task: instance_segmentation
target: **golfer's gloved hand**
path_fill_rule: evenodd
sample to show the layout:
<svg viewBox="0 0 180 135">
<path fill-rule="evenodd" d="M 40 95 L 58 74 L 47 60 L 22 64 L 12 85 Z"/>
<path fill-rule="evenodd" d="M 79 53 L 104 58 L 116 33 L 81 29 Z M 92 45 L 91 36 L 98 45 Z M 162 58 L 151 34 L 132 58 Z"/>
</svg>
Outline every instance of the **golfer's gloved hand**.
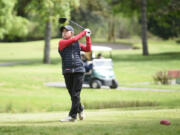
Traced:
<svg viewBox="0 0 180 135">
<path fill-rule="evenodd" d="M 91 33 L 90 29 L 85 29 L 86 33 L 86 36 L 90 36 L 91 34 Z"/>
</svg>

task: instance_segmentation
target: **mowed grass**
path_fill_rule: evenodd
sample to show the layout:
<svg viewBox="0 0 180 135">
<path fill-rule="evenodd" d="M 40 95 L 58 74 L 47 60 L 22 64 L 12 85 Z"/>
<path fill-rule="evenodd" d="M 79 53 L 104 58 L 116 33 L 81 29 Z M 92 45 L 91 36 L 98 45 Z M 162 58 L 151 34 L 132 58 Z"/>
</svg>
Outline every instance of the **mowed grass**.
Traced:
<svg viewBox="0 0 180 135">
<path fill-rule="evenodd" d="M 154 83 L 153 77 L 157 72 L 161 71 L 165 71 L 167 72 L 169 70 L 180 69 L 180 60 L 179 62 L 180 56 L 180 44 L 176 43 L 176 42 L 171 40 L 167 41 L 155 40 L 149 40 L 148 49 L 149 47 L 149 56 L 142 56 L 142 49 L 134 50 L 125 50 L 119 51 L 117 50 L 113 52 L 114 59 L 114 63 L 115 71 L 117 74 L 116 76 L 121 86 L 136 87 L 142 87 L 166 89 L 173 89 L 180 90 L 180 85 L 158 85 Z M 129 42 L 131 42 L 135 44 L 133 45 L 142 48 L 140 40 L 135 40 L 134 43 L 131 39 Z"/>
<path fill-rule="evenodd" d="M 101 89 L 102 90 L 83 89 L 81 97 L 82 102 L 85 106 L 87 118 L 83 121 L 78 121 L 74 123 L 60 123 L 58 120 L 67 116 L 71 103 L 67 90 L 63 88 L 48 87 L 43 84 L 50 82 L 64 81 L 61 71 L 61 61 L 57 49 L 57 44 L 58 40 L 52 40 L 51 52 L 52 64 L 50 65 L 46 65 L 42 64 L 43 52 L 43 41 L 28 42 L 22 43 L 0 43 L 0 64 L 11 62 L 29 62 L 12 66 L 0 66 L 0 135 L 84 135 L 137 135 L 180 135 L 180 85 L 155 85 L 153 82 L 152 77 L 157 71 L 173 69 L 178 69 L 180 65 L 179 45 L 174 42 L 176 41 L 150 41 L 150 56 L 146 57 L 141 55 L 141 50 L 114 50 L 113 54 L 114 70 L 120 86 L 137 87 L 143 87 L 176 90 L 176 92 L 140 91 L 113 90 Z M 172 124 L 170 126 L 160 125 L 160 120 L 163 119 L 170 120 Z M 140 46 L 139 40 L 134 42 L 135 46 Z M 148 81 L 148 85 L 143 83 Z"/>
<path fill-rule="evenodd" d="M 61 71 L 61 60 L 57 51 L 57 46 L 58 40 L 52 40 L 51 52 L 52 64 L 50 65 L 46 65 L 42 64 L 43 52 L 43 41 L 27 42 L 23 43 L 0 43 L 0 63 L 12 62 L 16 61 L 21 62 L 29 62 L 29 63 L 10 66 L 0 66 L 0 112 L 35 112 L 60 111 L 69 110 L 70 104 L 70 99 L 67 90 L 63 88 L 46 87 L 44 84 L 48 82 L 53 82 L 64 81 Z M 178 52 L 179 50 L 179 45 L 174 42 L 176 41 L 150 41 L 149 48 L 150 46 L 150 56 L 141 56 L 141 50 L 113 50 L 113 56 L 114 68 L 118 82 L 119 82 L 120 86 L 139 87 L 158 88 L 180 90 L 180 85 L 167 85 L 163 86 L 154 84 L 152 78 L 155 73 L 160 70 L 176 69 L 180 68 L 180 64 L 179 60 L 180 56 Z M 121 91 L 100 89 L 102 90 L 83 89 L 82 94 L 82 101 L 86 108 L 88 109 L 132 107 L 141 107 L 174 108 L 179 107 L 180 96 L 180 92 L 163 92 L 141 91 Z M 150 82 L 150 85 L 142 84 L 145 82 Z M 135 42 L 135 45 L 139 45 L 139 42 Z"/>
<path fill-rule="evenodd" d="M 94 110 L 86 112 L 87 118 L 83 121 L 79 121 L 72 123 L 62 123 L 57 121 L 67 115 L 63 112 L 59 113 L 56 112 L 52 113 L 43 113 L 21 114 L 0 114 L 1 121 L 0 122 L 0 134 L 3 135 L 62 135 L 109 135 L 150 135 L 180 135 L 180 109 L 152 110 L 124 111 L 117 109 L 105 109 L 103 110 Z M 160 121 L 165 119 L 170 121 L 171 125 L 168 126 L 164 125 L 160 125 Z"/>
<path fill-rule="evenodd" d="M 48 87 L 43 84 L 47 82 L 59 81 L 63 81 L 63 77 L 60 73 L 60 65 L 46 65 L 36 64 L 34 65 L 25 65 L 5 67 L 1 67 L 1 71 L 4 69 L 5 72 L 1 72 L 0 80 L 1 80 L 0 93 L 0 112 L 11 112 L 15 113 L 20 112 L 43 112 L 60 111 L 69 110 L 70 104 L 70 98 L 66 89 L 64 88 L 60 88 Z M 142 91 L 125 91 L 101 89 L 102 90 L 94 89 L 96 90 L 88 89 L 83 89 L 81 97 L 82 97 L 82 101 L 86 108 L 87 109 L 113 108 L 125 108 L 134 107 L 137 109 L 142 107 L 159 108 L 179 108 L 180 98 L 180 92 L 164 92 Z"/>
</svg>

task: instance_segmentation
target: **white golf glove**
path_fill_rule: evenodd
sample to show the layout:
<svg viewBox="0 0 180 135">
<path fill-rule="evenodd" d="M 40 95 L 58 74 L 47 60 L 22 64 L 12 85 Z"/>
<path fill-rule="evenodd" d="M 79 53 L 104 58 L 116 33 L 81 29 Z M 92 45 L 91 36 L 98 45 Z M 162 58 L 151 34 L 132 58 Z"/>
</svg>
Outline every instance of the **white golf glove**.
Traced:
<svg viewBox="0 0 180 135">
<path fill-rule="evenodd" d="M 90 36 L 91 34 L 91 33 L 90 29 L 85 29 L 86 33 L 86 36 Z"/>
</svg>

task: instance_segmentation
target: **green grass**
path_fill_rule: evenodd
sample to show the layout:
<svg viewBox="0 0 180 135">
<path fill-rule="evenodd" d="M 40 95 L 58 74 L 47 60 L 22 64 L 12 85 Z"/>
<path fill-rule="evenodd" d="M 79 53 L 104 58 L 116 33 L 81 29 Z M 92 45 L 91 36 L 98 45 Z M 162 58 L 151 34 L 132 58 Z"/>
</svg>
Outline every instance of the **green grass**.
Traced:
<svg viewBox="0 0 180 135">
<path fill-rule="evenodd" d="M 43 50 L 43 42 L 41 41 L 18 43 L 0 43 L 0 63 L 3 63 L 13 61 L 28 61 L 31 63 L 0 67 L 0 112 L 35 112 L 58 111 L 68 110 L 70 105 L 70 98 L 65 88 L 52 88 L 44 86 L 44 83 L 53 82 L 64 81 L 61 71 L 61 63 L 57 49 L 57 44 L 58 40 L 52 40 L 51 52 L 52 62 L 51 66 L 42 64 Z M 179 61 L 180 55 L 176 52 L 180 51 L 179 46 L 175 41 L 150 41 L 150 56 L 146 57 L 141 55 L 141 50 L 117 50 L 113 51 L 113 56 L 114 68 L 118 82 L 119 82 L 120 86 L 139 87 L 157 88 L 164 89 L 171 89 L 178 90 L 180 89 L 180 85 L 158 85 L 154 84 L 152 78 L 155 73 L 160 70 L 177 69 L 180 67 L 180 63 Z M 117 91 L 115 90 L 111 91 L 103 89 L 99 90 L 83 89 L 82 96 L 82 101 L 88 109 L 108 108 L 131 107 L 153 107 L 155 106 L 159 108 L 174 108 L 179 107 L 180 92 L 169 92 L 135 91 Z M 149 85 L 143 84 L 145 82 L 149 82 Z M 139 41 L 134 43 L 138 46 Z"/>
<path fill-rule="evenodd" d="M 46 65 L 42 64 L 43 52 L 43 41 L 15 43 L 0 43 L 0 64 L 8 62 L 28 62 L 28 63 L 11 66 L 0 66 L 0 135 L 65 135 L 93 135 L 133 135 L 180 135 L 180 85 L 157 85 L 153 83 L 153 76 L 157 72 L 172 69 L 179 69 L 180 65 L 179 58 L 180 60 L 180 46 L 174 41 L 170 40 L 166 41 L 156 40 L 150 40 L 149 43 L 150 56 L 143 57 L 141 50 L 113 50 L 113 56 L 114 70 L 120 86 L 133 87 L 141 87 L 165 89 L 177 90 L 177 92 L 136 91 L 97 89 L 93 90 L 87 88 L 82 90 L 81 99 L 87 111 L 87 119 L 84 121 L 73 123 L 61 123 L 57 120 L 66 116 L 70 106 L 70 98 L 66 89 L 62 88 L 46 87 L 43 83 L 52 82 L 64 81 L 61 71 L 61 61 L 57 49 L 57 40 L 52 40 L 51 52 L 52 65 Z M 134 39 L 132 40 L 120 40 L 117 42 L 129 42 L 136 46 L 141 47 L 139 39 Z M 169 126 L 159 125 L 161 119 L 166 119 L 171 121 L 172 125 Z M 150 84 L 144 84 L 144 82 L 148 82 Z"/>
<path fill-rule="evenodd" d="M 47 82 L 59 81 L 63 81 L 63 78 L 59 70 L 61 66 L 53 65 L 40 65 L 35 65 L 14 66 L 10 67 L 1 67 L 1 71 L 7 71 L 5 72 L 1 72 L 0 80 L 1 80 L 0 102 L 1 102 L 0 108 L 0 112 L 37 112 L 56 111 L 60 111 L 69 110 L 70 104 L 70 99 L 67 91 L 65 88 L 61 88 L 47 87 L 43 84 Z M 180 98 L 180 92 L 163 92 L 141 91 L 123 91 L 100 89 L 102 90 L 83 89 L 82 94 L 82 101 L 85 105 L 87 109 L 109 108 L 143 107 L 173 108 L 179 108 Z"/>
<path fill-rule="evenodd" d="M 139 87 L 157 88 L 164 89 L 174 89 L 178 90 L 180 89 L 180 85 L 156 85 L 153 80 L 153 77 L 157 72 L 162 71 L 166 71 L 174 69 L 179 69 L 180 65 L 179 58 L 180 60 L 180 53 L 179 55 L 180 49 L 180 44 L 177 44 L 175 41 L 171 40 L 166 41 L 156 40 L 149 40 L 149 56 L 142 56 L 142 50 L 133 50 L 113 51 L 115 72 L 119 82 L 122 86 Z M 141 43 L 139 40 L 135 40 L 134 45 L 137 46 L 141 47 Z M 142 82 L 149 82 L 150 85 L 147 85 Z M 132 42 L 131 39 L 130 42 Z"/>
<path fill-rule="evenodd" d="M 4 74 L 4 78 L 1 79 L 5 80 L 2 82 L 1 89 L 0 102 L 2 103 L 0 107 L 0 112 L 29 112 L 34 111 L 32 112 L 45 111 L 57 111 L 68 110 L 70 105 L 70 101 L 69 96 L 65 88 L 53 88 L 44 86 L 44 82 L 53 81 L 53 74 L 47 70 L 48 69 L 54 69 L 50 65 L 45 71 L 44 69 L 47 65 L 45 67 L 41 66 L 41 68 L 37 66 L 34 68 L 34 72 L 24 73 L 29 70 L 33 70 L 33 67 L 27 66 L 24 71 L 21 67 L 17 70 L 10 69 L 8 73 L 13 75 L 7 77 L 5 72 Z M 154 92 L 132 91 L 123 91 L 99 90 L 83 89 L 82 94 L 82 100 L 86 107 L 91 109 L 96 108 L 122 107 L 128 107 L 151 106 L 156 106 L 167 107 L 165 106 L 174 107 L 179 107 L 180 92 Z M 57 74 L 57 81 L 64 78 L 58 78 Z M 38 73 L 38 68 L 40 68 L 39 71 Z"/>
<path fill-rule="evenodd" d="M 117 50 L 113 51 L 113 56 L 114 68 L 116 75 L 117 79 L 121 86 L 143 87 L 158 88 L 176 89 L 176 90 L 180 89 L 180 85 L 168 85 L 170 86 L 155 85 L 153 81 L 153 76 L 159 71 L 167 71 L 171 69 L 179 69 L 180 65 L 179 61 L 180 57 L 179 50 L 180 52 L 180 45 L 175 42 L 177 41 L 170 40 L 166 41 L 156 40 L 149 40 L 149 48 L 150 56 L 146 57 L 147 56 L 142 56 L 142 50 Z M 14 61 L 18 61 L 22 62 L 27 61 L 32 62 L 28 65 L 32 66 L 34 65 L 38 66 L 42 66 L 41 62 L 43 57 L 43 41 L 35 41 L 37 42 L 14 43 L 0 43 L 0 63 L 10 62 Z M 58 66 L 58 70 L 54 71 L 52 70 L 50 71 L 54 73 L 61 72 L 61 68 L 59 55 L 57 51 L 57 46 L 58 40 L 54 39 L 56 40 L 52 40 L 51 53 L 52 64 L 54 64 L 54 66 Z M 127 41 L 131 43 L 134 41 L 134 45 L 141 47 L 141 42 L 137 39 L 131 40 L 121 40 L 117 42 L 123 42 Z M 144 85 L 144 82 L 149 82 L 151 85 Z M 23 65 L 19 67 L 24 67 Z M 137 85 L 133 85 L 137 83 Z M 19 68 L 18 66 L 15 67 Z M 57 78 L 54 79 L 57 80 Z"/>
<path fill-rule="evenodd" d="M 0 114 L 1 121 L 0 122 L 0 134 L 3 135 L 62 135 L 85 135 L 83 134 L 90 135 L 131 135 L 172 135 L 179 135 L 180 131 L 180 109 L 152 110 L 124 111 L 117 109 L 108 109 L 106 110 L 94 110 L 86 112 L 87 117 L 84 121 L 80 121 L 73 123 L 60 123 L 58 120 L 66 116 L 66 113 L 62 112 L 60 113 L 56 112 L 50 113 L 44 113 L 22 114 Z M 163 125 L 160 125 L 160 120 L 165 120 L 163 119 L 171 121 L 171 125 L 167 126 Z"/>
</svg>

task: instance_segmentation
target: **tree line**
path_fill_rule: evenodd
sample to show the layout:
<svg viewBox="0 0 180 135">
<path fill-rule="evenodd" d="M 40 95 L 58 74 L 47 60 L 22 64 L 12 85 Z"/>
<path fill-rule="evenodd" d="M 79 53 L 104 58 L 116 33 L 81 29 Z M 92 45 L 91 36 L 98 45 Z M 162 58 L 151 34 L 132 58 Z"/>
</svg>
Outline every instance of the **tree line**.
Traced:
<svg viewBox="0 0 180 135">
<path fill-rule="evenodd" d="M 166 39 L 174 37 L 178 37 L 180 33 L 180 0 L 128 0 L 70 0 L 0 0 L 0 41 L 22 41 L 43 39 L 45 40 L 44 55 L 43 63 L 50 63 L 50 41 L 51 37 L 59 37 L 59 30 L 60 24 L 58 24 L 58 17 L 66 17 L 75 21 L 86 27 L 90 27 L 93 32 L 93 36 L 97 38 L 106 38 L 110 42 L 115 42 L 116 38 L 122 37 L 126 37 L 132 34 L 138 34 L 142 39 L 143 51 L 143 55 L 148 55 L 147 35 L 147 31 L 151 33 L 164 39 Z"/>
</svg>

